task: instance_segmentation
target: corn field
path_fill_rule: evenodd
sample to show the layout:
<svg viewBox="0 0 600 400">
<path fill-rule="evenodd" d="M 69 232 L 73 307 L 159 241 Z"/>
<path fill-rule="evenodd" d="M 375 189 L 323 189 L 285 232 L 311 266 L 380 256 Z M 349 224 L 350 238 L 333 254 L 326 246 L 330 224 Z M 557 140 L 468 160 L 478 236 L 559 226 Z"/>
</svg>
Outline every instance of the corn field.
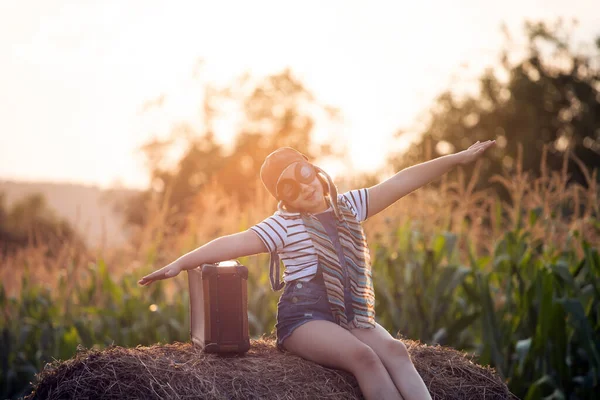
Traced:
<svg viewBox="0 0 600 400">
<path fill-rule="evenodd" d="M 422 188 L 365 223 L 373 261 L 377 320 L 394 335 L 459 349 L 475 354 L 480 364 L 493 366 L 506 381 L 512 393 L 523 399 L 592 399 L 600 390 L 600 224 L 598 177 L 586 170 L 588 186 L 567 185 L 566 169 L 556 172 L 543 171 L 535 180 L 517 168 L 514 172 L 493 178 L 510 192 L 511 201 L 503 201 L 486 190 L 475 190 L 477 174 L 468 179 L 462 175 L 454 182 L 442 180 L 437 188 Z M 271 214 L 276 205 L 266 197 L 241 210 L 214 191 L 197 199 L 200 204 L 209 205 L 215 213 L 179 216 L 157 204 L 149 224 L 134 235 L 135 239 L 118 249 L 100 247 L 89 254 L 78 254 L 67 242 L 59 255 L 49 259 L 42 248 L 29 248 L 2 261 L 0 295 L 0 398 L 26 396 L 34 377 L 50 360 L 71 358 L 79 346 L 101 348 L 112 344 L 129 347 L 189 340 L 189 304 L 186 274 L 144 288 L 137 285 L 138 278 L 217 236 L 244 230 Z M 239 260 L 249 268 L 248 290 L 250 333 L 252 337 L 273 334 L 278 294 L 270 291 L 266 254 Z M 185 231 L 175 233 L 170 227 L 185 218 Z"/>
</svg>

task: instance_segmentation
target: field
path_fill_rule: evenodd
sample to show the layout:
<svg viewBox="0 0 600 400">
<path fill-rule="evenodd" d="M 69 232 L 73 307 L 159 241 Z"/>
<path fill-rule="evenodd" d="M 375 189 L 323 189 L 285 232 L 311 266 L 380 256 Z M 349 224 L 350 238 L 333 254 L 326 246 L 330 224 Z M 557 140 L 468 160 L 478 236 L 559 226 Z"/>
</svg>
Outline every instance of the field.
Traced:
<svg viewBox="0 0 600 400">
<path fill-rule="evenodd" d="M 544 397 L 590 399 L 600 386 L 600 204 L 597 174 L 586 171 L 588 186 L 569 185 L 565 172 L 543 172 L 539 178 L 532 178 L 518 170 L 514 173 L 495 177 L 493 181 L 505 187 L 511 198 L 503 201 L 487 189 L 475 190 L 476 174 L 469 179 L 461 175 L 456 181 L 441 180 L 438 186 L 420 189 L 365 223 L 373 260 L 377 320 L 395 335 L 427 343 L 448 346 L 476 354 L 479 363 L 493 366 L 516 396 L 529 400 Z M 111 344 L 129 347 L 188 340 L 189 323 L 186 275 L 147 287 L 139 287 L 136 282 L 142 276 L 215 237 L 243 230 L 271 214 L 276 205 L 265 196 L 242 208 L 213 191 L 198 198 L 198 209 L 208 206 L 215 212 L 180 216 L 156 203 L 150 221 L 126 244 L 119 247 L 99 246 L 83 253 L 66 242 L 56 257 L 48 258 L 43 247 L 29 248 L 2 260 L 0 295 L 0 397 L 26 396 L 35 375 L 51 360 L 72 358 L 78 346 L 101 348 Z M 240 260 L 251 271 L 248 283 L 250 334 L 255 338 L 273 333 L 278 294 L 270 291 L 266 254 Z M 172 227 L 184 218 L 186 231 L 175 233 Z"/>
</svg>

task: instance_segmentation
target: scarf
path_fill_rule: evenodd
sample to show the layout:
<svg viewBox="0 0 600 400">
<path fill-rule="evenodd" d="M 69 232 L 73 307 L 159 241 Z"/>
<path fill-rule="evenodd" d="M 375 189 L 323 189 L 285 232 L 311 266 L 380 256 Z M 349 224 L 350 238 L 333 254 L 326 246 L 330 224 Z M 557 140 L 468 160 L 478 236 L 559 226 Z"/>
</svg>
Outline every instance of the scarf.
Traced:
<svg viewBox="0 0 600 400">
<path fill-rule="evenodd" d="M 318 218 L 308 213 L 300 213 L 301 217 L 317 253 L 318 263 L 323 275 L 332 314 L 337 324 L 347 329 L 352 328 L 373 328 L 375 324 L 374 293 L 370 262 L 370 257 L 365 235 L 361 225 L 342 199 L 338 199 L 337 204 L 333 205 L 340 244 L 343 250 L 350 289 L 352 309 L 354 313 L 354 319 L 347 322 L 344 298 L 344 271 L 340 263 L 338 255 L 332 242 Z M 276 254 L 271 254 L 270 277 L 273 290 L 280 290 L 284 285 L 279 278 L 279 260 Z"/>
</svg>

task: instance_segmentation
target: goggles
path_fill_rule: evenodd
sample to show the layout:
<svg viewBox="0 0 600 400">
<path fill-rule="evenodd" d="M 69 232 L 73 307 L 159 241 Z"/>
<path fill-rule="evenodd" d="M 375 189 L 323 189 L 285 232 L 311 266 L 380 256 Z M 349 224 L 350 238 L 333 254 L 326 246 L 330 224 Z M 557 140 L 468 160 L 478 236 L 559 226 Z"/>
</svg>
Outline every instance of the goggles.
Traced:
<svg viewBox="0 0 600 400">
<path fill-rule="evenodd" d="M 309 184 L 314 180 L 317 174 L 316 168 L 310 163 L 301 161 L 296 163 L 294 167 L 294 179 L 287 178 L 278 180 L 276 187 L 276 194 L 279 199 L 287 202 L 291 202 L 297 199 L 302 189 L 300 184 Z"/>
</svg>

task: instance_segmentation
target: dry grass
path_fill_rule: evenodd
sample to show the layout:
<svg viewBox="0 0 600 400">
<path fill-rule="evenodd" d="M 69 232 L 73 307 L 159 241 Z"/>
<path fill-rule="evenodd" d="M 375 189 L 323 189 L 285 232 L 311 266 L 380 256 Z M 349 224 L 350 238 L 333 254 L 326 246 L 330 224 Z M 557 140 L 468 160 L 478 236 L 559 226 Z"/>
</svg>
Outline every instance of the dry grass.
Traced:
<svg viewBox="0 0 600 400">
<path fill-rule="evenodd" d="M 543 151 L 540 177 L 534 177 L 522 170 L 522 148 L 520 148 L 514 171 L 492 177 L 489 182 L 500 184 L 509 192 L 510 201 L 503 201 L 487 189 L 475 190 L 479 175 L 479 163 L 469 179 L 459 168 L 457 181 L 449 181 L 444 177 L 439 188 L 424 188 L 412 193 L 388 209 L 366 222 L 366 231 L 372 244 L 375 236 L 386 246 L 395 246 L 393 229 L 407 224 L 422 234 L 427 239 L 446 230 L 455 234 L 459 237 L 458 246 L 466 260 L 466 249 L 470 246 L 479 254 L 492 254 L 497 241 L 506 231 L 514 231 L 517 227 L 531 235 L 531 241 L 542 243 L 548 247 L 555 246 L 557 252 L 564 248 L 575 249 L 578 257 L 584 256 L 580 242 L 568 242 L 568 237 L 577 231 L 588 243 L 598 243 L 600 239 L 600 230 L 592 224 L 600 215 L 600 189 L 598 185 L 597 171 L 589 171 L 574 155 L 564 155 L 562 171 L 549 171 L 545 166 L 547 147 Z M 576 184 L 570 184 L 567 169 L 568 156 L 578 165 L 586 179 L 586 187 Z M 529 215 L 534 212 L 540 215 L 534 224 L 529 224 Z"/>
<path fill-rule="evenodd" d="M 576 231 L 589 243 L 599 243 L 600 231 L 592 223 L 600 214 L 600 190 L 597 184 L 597 171 L 590 172 L 580 161 L 573 157 L 587 179 L 587 187 L 568 184 L 566 155 L 562 171 L 548 171 L 543 160 L 540 176 L 535 179 L 521 169 L 522 150 L 520 151 L 514 171 L 490 179 L 505 187 L 511 196 L 510 202 L 503 202 L 486 190 L 475 190 L 479 174 L 477 166 L 473 175 L 468 179 L 459 169 L 458 180 L 450 182 L 443 177 L 439 188 L 425 187 L 413 193 L 366 222 L 365 229 L 370 245 L 378 243 L 384 246 L 395 246 L 395 231 L 400 226 L 407 225 L 421 233 L 427 241 L 439 232 L 450 231 L 458 236 L 458 254 L 466 260 L 468 246 L 480 254 L 491 254 L 495 244 L 505 231 L 513 231 L 518 226 L 531 234 L 533 243 L 537 241 L 547 246 L 554 246 L 557 252 L 564 246 L 575 250 L 580 258 L 583 254 L 580 241 L 568 242 L 568 237 Z M 0 278 L 9 294 L 17 294 L 25 265 L 30 267 L 29 280 L 51 285 L 60 275 L 82 270 L 88 264 L 100 258 L 104 260 L 115 276 L 144 267 L 159 268 L 185 253 L 219 236 L 235 233 L 247 229 L 273 213 L 277 203 L 262 189 L 252 203 L 242 208 L 232 200 L 216 186 L 206 188 L 194 201 L 193 209 L 198 211 L 188 215 L 182 215 L 156 201 L 149 203 L 148 224 L 132 232 L 132 238 L 118 247 L 102 246 L 96 249 L 76 253 L 74 244 L 66 243 L 57 257 L 46 257 L 44 247 L 30 247 L 0 261 Z M 540 213 L 538 222 L 530 226 L 526 221 L 532 211 Z M 181 231 L 177 226 L 187 227 Z"/>
<path fill-rule="evenodd" d="M 180 343 L 133 348 L 111 347 L 104 350 L 80 350 L 74 358 L 49 365 L 40 373 L 33 392 L 26 399 L 125 398 L 166 399 L 195 398 L 214 399 L 362 399 L 355 377 L 346 372 L 327 368 L 304 360 L 289 353 L 277 350 L 272 339 L 252 340 L 251 350 L 244 356 L 222 356 L 204 353 L 189 343 Z M 489 368 L 479 366 L 466 354 L 447 348 L 426 346 L 412 341 L 405 341 L 415 365 L 435 399 L 510 399 L 514 398 L 500 378 Z"/>
<path fill-rule="evenodd" d="M 355 380 L 349 374 L 324 368 L 275 350 L 269 341 L 257 340 L 246 357 L 227 358 L 203 354 L 187 344 L 131 348 L 111 347 L 104 350 L 81 350 L 73 359 L 55 363 L 41 373 L 32 398 L 164 398 L 196 397 L 211 398 L 359 398 Z M 366 222 L 366 230 L 370 244 L 394 248 L 399 227 L 407 225 L 424 236 L 427 244 L 429 238 L 448 230 L 458 236 L 458 257 L 466 258 L 471 245 L 478 255 L 491 253 L 499 238 L 519 227 L 533 238 L 529 243 L 541 242 L 547 255 L 565 249 L 574 250 L 582 257 L 581 241 L 568 241 L 575 230 L 589 243 L 600 243 L 600 231 L 597 226 L 600 203 L 596 172 L 585 171 L 588 186 L 568 185 L 566 170 L 550 173 L 543 169 L 540 177 L 535 179 L 522 172 L 518 162 L 516 172 L 493 178 L 506 187 L 511 197 L 510 203 L 504 203 L 484 190 L 474 190 L 478 172 L 468 180 L 462 173 L 454 183 L 443 180 L 439 189 L 423 188 Z M 264 193 L 245 208 L 238 207 L 225 194 L 212 189 L 198 196 L 196 210 L 202 210 L 189 215 L 180 215 L 157 202 L 153 203 L 148 224 L 135 233 L 134 238 L 118 247 L 81 251 L 67 242 L 56 257 L 47 257 L 44 247 L 30 247 L 0 261 L 0 279 L 8 295 L 18 294 L 21 278 L 26 277 L 33 283 L 56 287 L 61 276 L 69 283 L 60 296 L 71 303 L 70 292 L 84 280 L 97 279 L 87 265 L 102 258 L 116 281 L 120 274 L 158 268 L 190 250 L 219 236 L 244 230 L 271 214 L 275 209 L 275 202 Z M 489 369 L 478 366 L 462 353 L 445 348 L 423 346 L 407 341 L 414 362 L 435 398 L 510 398 L 505 384 Z M 534 211 L 540 215 L 536 223 L 530 224 L 527 217 Z M 171 286 L 172 291 L 179 292 L 184 289 L 182 281 L 175 281 L 180 286 Z M 183 220 L 186 230 L 176 230 Z"/>
</svg>

